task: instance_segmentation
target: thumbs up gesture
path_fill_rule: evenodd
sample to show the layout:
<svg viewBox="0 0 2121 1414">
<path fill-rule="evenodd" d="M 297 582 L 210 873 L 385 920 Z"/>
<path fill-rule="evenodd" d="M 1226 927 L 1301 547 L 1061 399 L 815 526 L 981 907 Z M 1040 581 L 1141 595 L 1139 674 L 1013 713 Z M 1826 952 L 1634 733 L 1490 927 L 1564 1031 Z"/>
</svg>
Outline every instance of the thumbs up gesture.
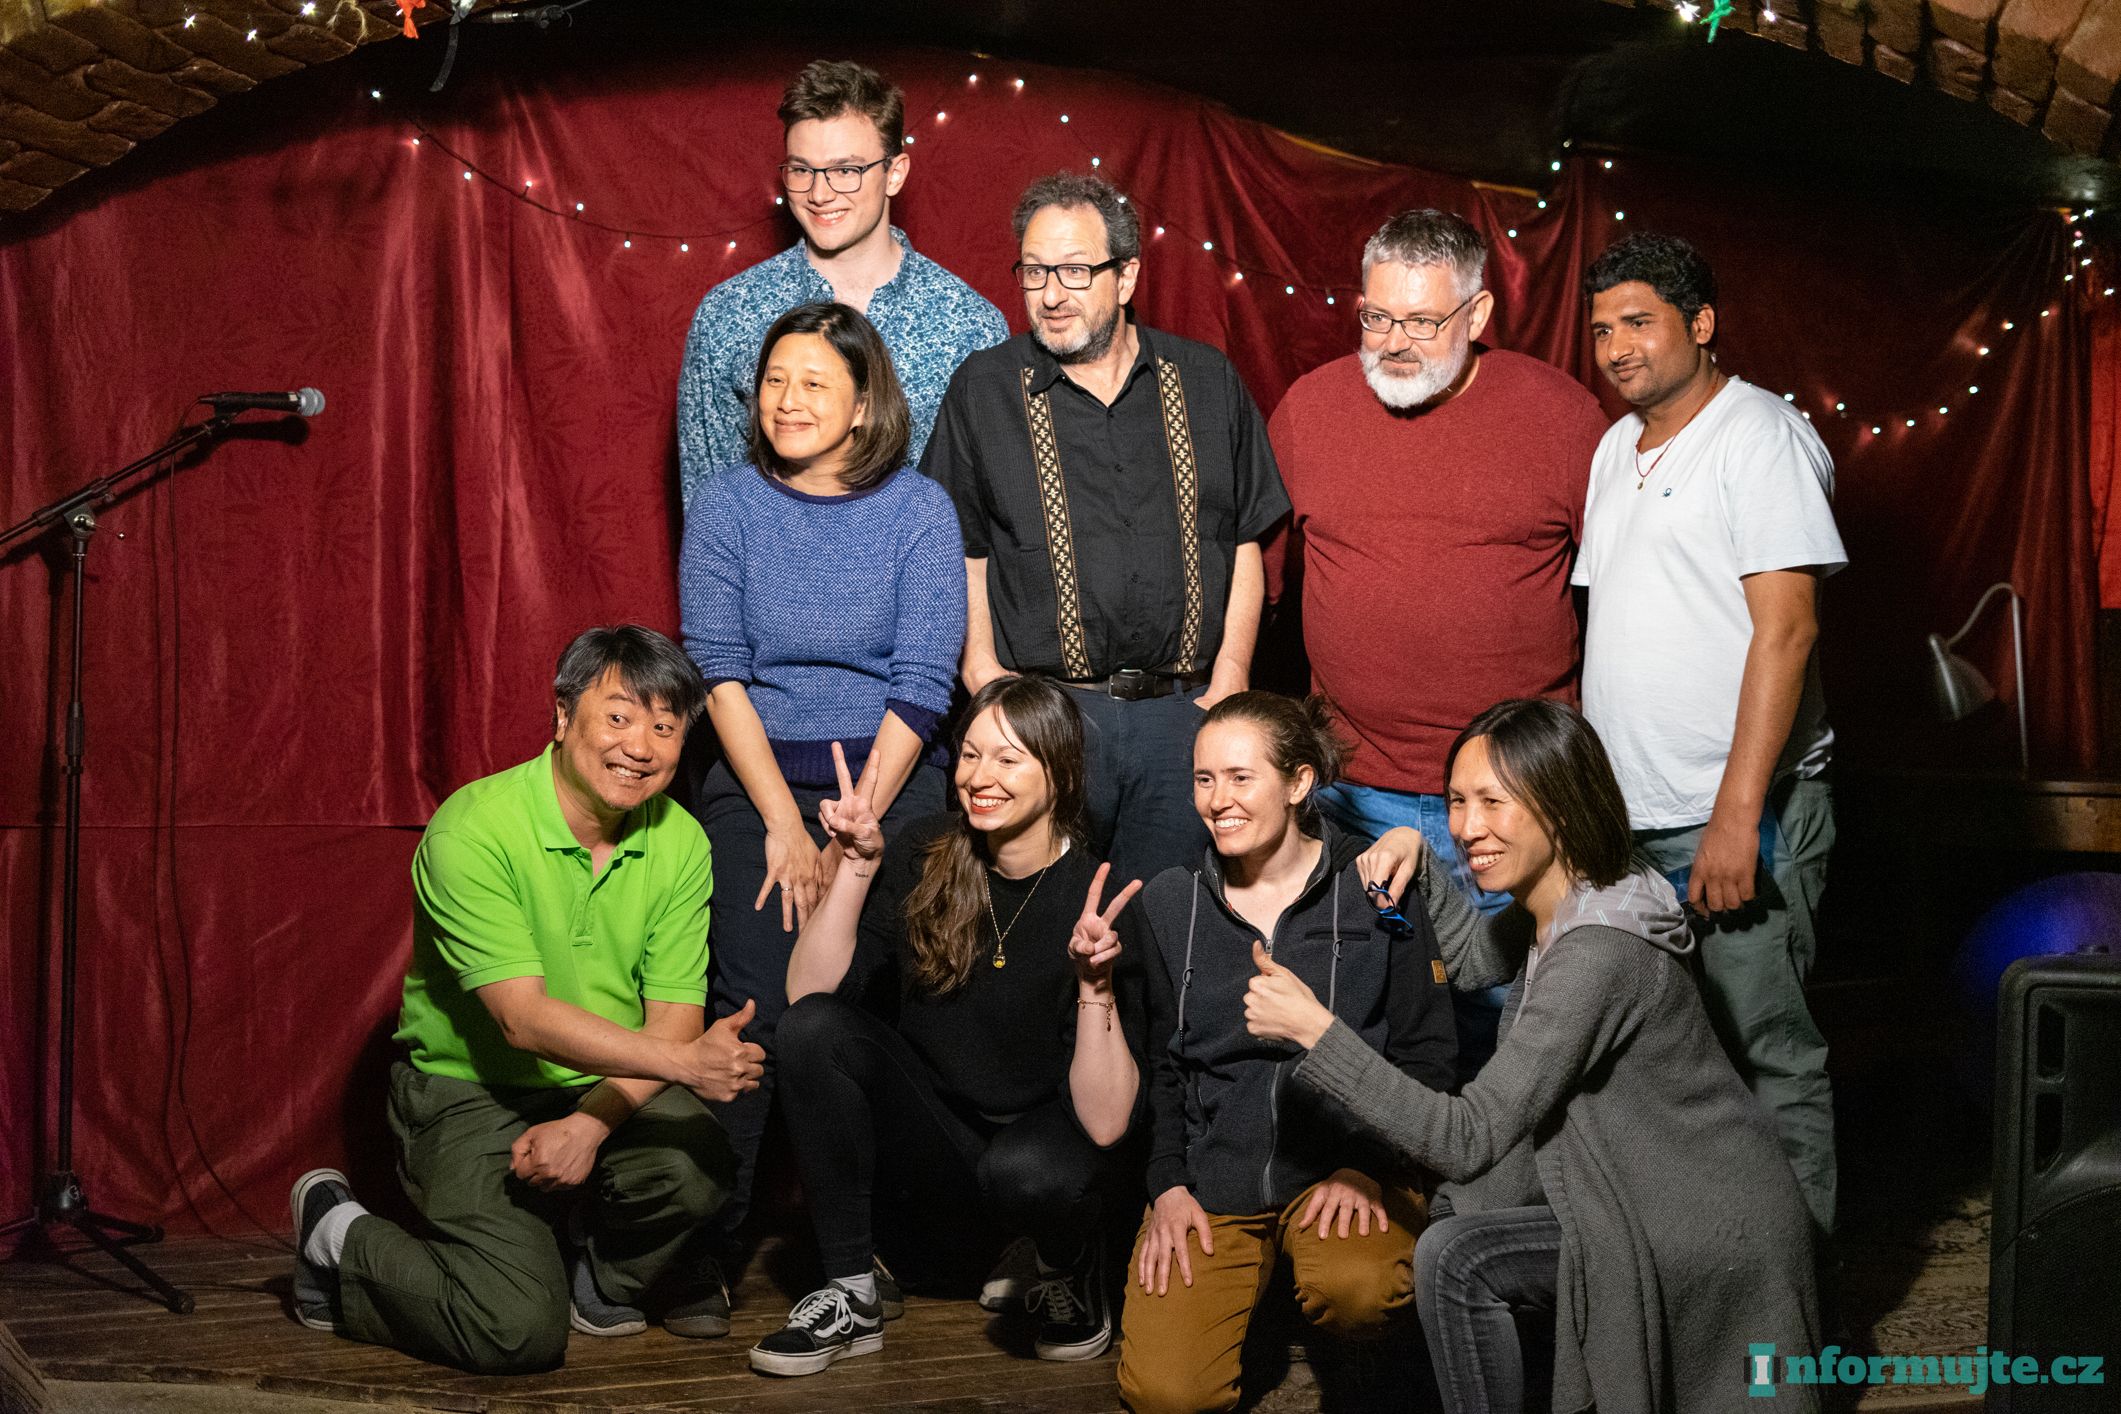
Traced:
<svg viewBox="0 0 2121 1414">
<path fill-rule="evenodd" d="M 1334 1017 L 1317 999 L 1311 988 L 1292 972 L 1274 961 L 1261 942 L 1254 940 L 1253 959 L 1258 973 L 1249 981 L 1244 1006 L 1246 1028 L 1250 1034 L 1265 1039 L 1291 1042 L 1309 1050 L 1330 1027 Z"/>
<path fill-rule="evenodd" d="M 742 1031 L 755 1018 L 755 1002 L 747 999 L 742 1008 L 707 1027 L 699 1038 L 683 1047 L 680 1081 L 709 1101 L 726 1102 L 758 1087 L 763 1074 L 764 1053 L 759 1045 L 742 1040 Z"/>
</svg>

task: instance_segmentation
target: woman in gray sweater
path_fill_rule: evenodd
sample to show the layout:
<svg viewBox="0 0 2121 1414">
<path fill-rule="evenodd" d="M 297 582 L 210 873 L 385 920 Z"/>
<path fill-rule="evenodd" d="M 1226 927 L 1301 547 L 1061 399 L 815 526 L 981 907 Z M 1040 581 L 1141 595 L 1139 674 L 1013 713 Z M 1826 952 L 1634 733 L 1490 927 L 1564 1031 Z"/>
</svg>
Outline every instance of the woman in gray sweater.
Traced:
<svg viewBox="0 0 2121 1414">
<path fill-rule="evenodd" d="M 1294 1079 L 1403 1154 L 1458 1184 L 1451 1217 L 1431 1224 L 1417 1249 L 1417 1300 L 1445 1404 L 1455 1414 L 1522 1408 L 1523 1374 L 1512 1310 L 1551 1309 L 1557 1326 L 1552 1409 L 1612 1413 L 1818 1407 L 1809 1386 L 1780 1386 L 1773 1398 L 1749 1399 L 1750 1357 L 1766 1342 L 1780 1355 L 1815 1351 L 1819 1339 L 1808 1216 L 1769 1119 L 1738 1078 L 1712 1032 L 1690 966 L 1693 941 L 1668 883 L 1632 857 L 1625 806 L 1598 737 L 1575 711 L 1545 700 L 1513 700 L 1482 713 L 1457 740 L 1447 763 L 1451 830 L 1478 883 L 1517 902 L 1492 921 L 1473 910 L 1412 831 L 1393 831 L 1365 864 L 1397 845 L 1392 895 L 1414 881 L 1459 989 L 1513 982 L 1497 1054 L 1459 1096 L 1438 1092 L 1392 1067 L 1326 1011 L 1299 977 L 1269 963 L 1252 982 L 1245 1010 L 1251 1032 L 1307 1048 Z"/>
</svg>

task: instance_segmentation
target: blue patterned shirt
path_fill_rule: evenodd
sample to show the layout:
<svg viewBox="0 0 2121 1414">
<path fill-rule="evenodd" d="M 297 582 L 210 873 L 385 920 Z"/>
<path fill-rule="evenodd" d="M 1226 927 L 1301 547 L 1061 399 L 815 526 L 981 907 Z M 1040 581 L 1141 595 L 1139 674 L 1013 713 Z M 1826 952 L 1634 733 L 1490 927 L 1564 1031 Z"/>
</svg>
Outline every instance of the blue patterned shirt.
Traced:
<svg viewBox="0 0 2121 1414">
<path fill-rule="evenodd" d="M 691 324 L 678 386 L 678 429 L 681 493 L 688 508 L 703 483 L 718 473 L 750 464 L 749 411 L 760 345 L 774 321 L 797 305 L 836 298 L 829 282 L 810 264 L 802 242 L 729 278 L 706 293 Z M 918 464 L 950 378 L 968 355 L 1007 339 L 1007 324 L 997 308 L 940 265 L 912 250 L 902 230 L 890 229 L 903 252 L 898 272 L 872 293 L 866 313 L 889 350 L 911 411 L 912 435 L 905 461 Z"/>
</svg>

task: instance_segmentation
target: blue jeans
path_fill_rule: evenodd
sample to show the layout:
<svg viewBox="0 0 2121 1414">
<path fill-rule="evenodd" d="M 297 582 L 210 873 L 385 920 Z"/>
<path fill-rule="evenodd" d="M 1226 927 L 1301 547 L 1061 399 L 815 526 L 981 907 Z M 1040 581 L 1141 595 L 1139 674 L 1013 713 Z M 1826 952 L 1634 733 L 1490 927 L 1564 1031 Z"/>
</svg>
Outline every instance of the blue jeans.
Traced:
<svg viewBox="0 0 2121 1414">
<path fill-rule="evenodd" d="M 1151 880 L 1168 867 L 1199 868 L 1211 840 L 1195 807 L 1193 796 L 1193 742 L 1205 714 L 1198 705 L 1204 686 L 1150 699 L 1126 702 L 1086 688 L 1070 690 L 1084 718 L 1086 821 L 1094 854 L 1112 864 L 1108 896 L 1133 879 Z"/>
<path fill-rule="evenodd" d="M 1316 794 L 1320 811 L 1343 830 L 1374 840 L 1393 827 L 1408 826 L 1418 831 L 1477 909 L 1492 916 L 1513 902 L 1508 894 L 1485 891 L 1475 884 L 1448 829 L 1448 809 L 1444 797 L 1337 782 Z M 1458 1078 L 1461 1085 L 1470 1079 L 1494 1052 L 1499 1019 L 1508 988 L 1501 986 L 1473 992 L 1452 991 L 1459 1043 Z"/>
<path fill-rule="evenodd" d="M 1823 778 L 1786 780 L 1771 790 L 1761 826 L 1761 863 L 1754 900 L 1743 908 L 1694 921 L 1702 969 L 1704 1002 L 1718 1035 L 1742 1079 L 1771 1114 L 1814 1221 L 1822 1232 L 1834 1231 L 1837 1181 L 1832 1094 L 1826 1070 L 1827 1045 L 1810 1013 L 1802 990 L 1817 954 L 1816 914 L 1834 834 L 1830 784 Z M 1704 825 L 1635 832 L 1636 846 L 1684 898 Z"/>
<path fill-rule="evenodd" d="M 1519 1328 L 1521 1321 L 1537 1328 L 1541 1340 L 1551 1340 L 1550 1326 L 1556 1303 L 1561 1232 L 1551 1208 L 1538 1206 L 1442 1217 L 1431 1222 L 1419 1237 L 1415 1251 L 1415 1302 L 1446 1414 L 1522 1414 L 1526 1404 L 1528 1363 L 1546 1370 L 1545 1359 L 1527 1360 L 1528 1352 Z"/>
</svg>

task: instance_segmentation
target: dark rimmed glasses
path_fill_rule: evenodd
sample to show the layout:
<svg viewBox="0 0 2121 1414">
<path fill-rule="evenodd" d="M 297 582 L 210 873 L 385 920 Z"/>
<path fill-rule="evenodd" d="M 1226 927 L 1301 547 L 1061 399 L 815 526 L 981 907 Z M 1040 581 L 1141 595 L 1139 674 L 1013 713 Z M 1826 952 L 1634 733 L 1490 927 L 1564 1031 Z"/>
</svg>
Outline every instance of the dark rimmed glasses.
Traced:
<svg viewBox="0 0 2121 1414">
<path fill-rule="evenodd" d="M 1044 289 L 1050 275 L 1058 279 L 1063 288 L 1075 290 L 1087 289 L 1098 274 L 1126 264 L 1125 258 L 1114 258 L 1095 264 L 1070 263 L 1049 265 L 1019 261 L 1011 266 L 1022 289 L 1032 291 Z"/>
<path fill-rule="evenodd" d="M 868 171 L 888 163 L 893 159 L 885 157 L 860 165 L 833 165 L 819 168 L 796 162 L 783 162 L 778 168 L 784 189 L 791 194 L 803 194 L 813 190 L 818 173 L 824 173 L 829 190 L 842 194 L 852 194 L 860 189 Z"/>
<path fill-rule="evenodd" d="M 1362 328 L 1371 334 L 1388 336 L 1395 324 L 1403 329 L 1409 339 L 1418 342 L 1426 342 L 1434 340 L 1446 324 L 1478 297 L 1481 291 L 1477 291 L 1441 318 L 1419 315 L 1396 319 L 1381 310 L 1366 307 L 1358 310 L 1357 319 Z"/>
</svg>

